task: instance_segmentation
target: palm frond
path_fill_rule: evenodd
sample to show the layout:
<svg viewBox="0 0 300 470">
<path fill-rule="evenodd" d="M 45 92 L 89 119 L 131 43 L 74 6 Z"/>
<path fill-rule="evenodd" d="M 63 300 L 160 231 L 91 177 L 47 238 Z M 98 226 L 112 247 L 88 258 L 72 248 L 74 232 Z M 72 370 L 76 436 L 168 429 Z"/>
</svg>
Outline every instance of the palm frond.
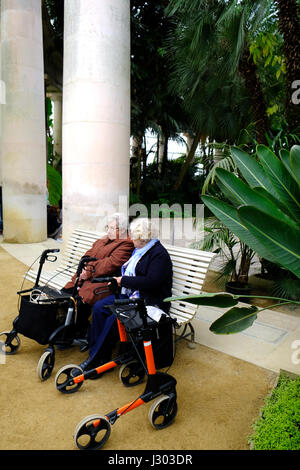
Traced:
<svg viewBox="0 0 300 470">
<path fill-rule="evenodd" d="M 202 190 L 202 194 L 206 194 L 207 191 L 209 186 L 214 183 L 216 175 L 216 168 L 220 168 L 224 169 L 228 171 L 236 171 L 237 169 L 235 164 L 231 156 L 227 156 L 215 163 L 206 178 L 203 185 Z"/>
</svg>

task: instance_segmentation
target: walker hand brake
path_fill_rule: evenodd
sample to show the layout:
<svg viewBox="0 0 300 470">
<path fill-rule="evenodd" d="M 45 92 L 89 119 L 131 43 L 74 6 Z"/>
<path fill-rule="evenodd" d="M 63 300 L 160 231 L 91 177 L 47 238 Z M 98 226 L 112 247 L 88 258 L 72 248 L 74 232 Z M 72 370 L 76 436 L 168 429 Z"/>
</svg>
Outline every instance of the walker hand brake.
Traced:
<svg viewBox="0 0 300 470">
<path fill-rule="evenodd" d="M 98 278 L 94 278 L 90 281 L 93 283 L 110 283 L 110 285 L 109 287 L 111 292 L 116 293 L 118 289 L 118 285 L 116 279 L 113 277 L 96 277 Z M 95 288 L 94 290 L 94 294 L 97 295 L 101 293 L 107 292 L 107 290 L 103 290 L 103 288 Z"/>
</svg>

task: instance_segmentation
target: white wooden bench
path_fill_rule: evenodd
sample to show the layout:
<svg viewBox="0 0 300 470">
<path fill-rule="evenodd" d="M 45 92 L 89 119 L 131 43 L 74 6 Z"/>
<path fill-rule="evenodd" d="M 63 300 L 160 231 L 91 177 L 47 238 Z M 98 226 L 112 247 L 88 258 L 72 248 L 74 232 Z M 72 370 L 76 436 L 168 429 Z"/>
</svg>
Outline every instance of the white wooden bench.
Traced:
<svg viewBox="0 0 300 470">
<path fill-rule="evenodd" d="M 172 295 L 175 296 L 197 294 L 201 291 L 210 264 L 212 260 L 216 255 L 214 253 L 164 244 L 170 255 L 173 265 L 173 282 Z M 42 286 L 46 284 L 57 289 L 61 289 L 72 277 L 76 269 L 80 259 L 96 240 L 102 237 L 104 234 L 77 229 L 73 232 L 66 246 L 59 268 L 52 272 L 42 272 L 39 284 Z M 181 301 L 174 301 L 171 303 L 170 314 L 177 321 L 177 329 L 181 331 L 176 340 L 190 338 L 188 345 L 193 348 L 195 339 L 194 329 L 191 323 L 197 311 L 197 305 Z M 37 275 L 37 271 L 31 269 L 26 275 L 26 279 L 34 282 Z"/>
<path fill-rule="evenodd" d="M 216 255 L 215 253 L 163 244 L 170 254 L 173 266 L 173 279 L 172 296 L 179 296 L 195 294 L 199 294 L 202 288 L 210 263 Z M 181 334 L 177 336 L 177 341 L 184 338 L 190 338 L 188 345 L 192 349 L 195 345 L 195 334 L 192 322 L 196 314 L 198 307 L 197 305 L 181 301 L 172 301 L 170 309 L 170 315 L 176 320 L 178 329 L 181 329 Z M 189 333 L 186 332 L 189 327 Z"/>
<path fill-rule="evenodd" d="M 73 276 L 76 270 L 81 257 L 85 254 L 88 249 L 90 249 L 94 242 L 106 234 L 77 229 L 72 234 L 66 245 L 59 267 L 55 271 L 51 272 L 43 271 L 40 278 L 39 285 L 43 286 L 46 284 L 50 287 L 58 289 L 62 289 Z M 25 276 L 25 279 L 30 281 L 35 282 L 37 275 L 37 270 L 31 268 Z"/>
</svg>

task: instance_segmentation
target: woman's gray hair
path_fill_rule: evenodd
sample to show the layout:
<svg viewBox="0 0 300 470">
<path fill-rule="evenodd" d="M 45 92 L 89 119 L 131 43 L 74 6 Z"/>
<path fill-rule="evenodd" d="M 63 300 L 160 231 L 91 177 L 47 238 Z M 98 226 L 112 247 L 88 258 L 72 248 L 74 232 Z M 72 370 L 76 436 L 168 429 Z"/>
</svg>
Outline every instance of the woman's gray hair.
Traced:
<svg viewBox="0 0 300 470">
<path fill-rule="evenodd" d="M 152 224 L 150 219 L 138 217 L 131 222 L 130 227 L 130 235 L 133 240 L 139 240 L 148 241 L 152 239 L 153 238 L 157 238 L 157 232 L 156 228 Z"/>
<path fill-rule="evenodd" d="M 121 213 L 115 213 L 113 214 L 107 218 L 107 223 L 109 223 L 115 221 L 116 221 L 116 224 L 120 231 L 123 232 L 128 230 L 128 217 Z"/>
</svg>

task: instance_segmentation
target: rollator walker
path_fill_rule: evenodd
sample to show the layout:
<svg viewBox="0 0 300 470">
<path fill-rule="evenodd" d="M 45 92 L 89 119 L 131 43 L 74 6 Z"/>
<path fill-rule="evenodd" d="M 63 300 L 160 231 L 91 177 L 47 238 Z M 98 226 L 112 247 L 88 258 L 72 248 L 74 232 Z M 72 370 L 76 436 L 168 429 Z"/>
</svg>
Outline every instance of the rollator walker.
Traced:
<svg viewBox="0 0 300 470">
<path fill-rule="evenodd" d="M 14 355 L 18 350 L 21 343 L 19 334 L 34 340 L 40 344 L 48 346 L 41 356 L 37 366 L 37 374 L 40 379 L 44 381 L 51 376 L 55 362 L 55 345 L 59 349 L 64 349 L 73 346 L 79 346 L 82 352 L 88 349 L 87 333 L 89 324 L 87 319 L 82 321 L 80 318 L 80 312 L 77 312 L 78 300 L 77 289 L 80 275 L 82 271 L 90 261 L 95 261 L 98 259 L 85 256 L 79 262 L 76 273 L 76 280 L 71 294 L 67 293 L 51 288 L 47 285 L 39 286 L 40 277 L 45 260 L 55 262 L 57 258 L 53 253 L 59 252 L 59 249 L 47 249 L 40 255 L 39 267 L 34 286 L 30 289 L 18 291 L 19 299 L 19 315 L 14 319 L 12 331 L 5 331 L 0 333 L 0 338 L 5 337 L 2 347 L 2 352 L 8 355 Z"/>
<path fill-rule="evenodd" d="M 158 371 L 157 367 L 166 367 L 172 364 L 174 357 L 174 350 L 157 354 L 159 347 L 157 340 L 158 333 L 166 328 L 172 335 L 174 320 L 167 315 L 163 315 L 159 323 L 148 317 L 146 305 L 142 299 L 117 299 L 111 307 L 112 314 L 116 314 L 121 346 L 124 352 L 113 360 L 86 372 L 78 371 L 80 375 L 71 376 L 77 366 L 69 365 L 59 371 L 56 377 L 56 388 L 63 393 L 73 393 L 79 389 L 84 381 L 103 373 L 122 364 L 120 371 L 120 379 L 125 386 L 134 386 L 141 382 L 146 374 L 147 380 L 144 392 L 133 401 L 103 415 L 91 415 L 86 417 L 77 425 L 74 435 L 75 445 L 81 450 L 94 450 L 102 448 L 109 438 L 112 426 L 118 418 L 144 404 L 154 400 L 149 410 L 148 417 L 151 424 L 155 429 L 162 429 L 172 424 L 177 414 L 177 408 L 176 379 L 167 373 Z M 110 282 L 116 290 L 115 278 L 96 278 L 93 282 Z M 170 340 L 166 348 L 170 350 Z M 171 341 L 173 349 L 174 342 L 172 336 Z"/>
</svg>

